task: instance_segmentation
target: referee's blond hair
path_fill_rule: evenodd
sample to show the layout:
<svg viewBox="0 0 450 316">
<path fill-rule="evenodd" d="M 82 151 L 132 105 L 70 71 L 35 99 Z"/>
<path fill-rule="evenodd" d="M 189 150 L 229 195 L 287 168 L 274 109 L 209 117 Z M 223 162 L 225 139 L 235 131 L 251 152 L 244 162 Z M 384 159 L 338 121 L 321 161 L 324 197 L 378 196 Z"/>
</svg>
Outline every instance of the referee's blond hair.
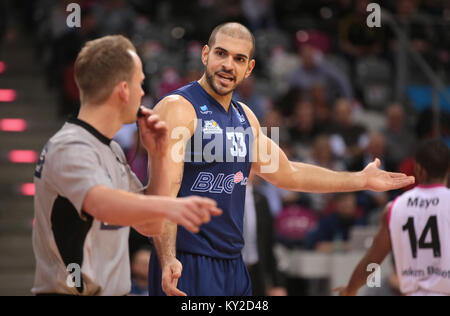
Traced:
<svg viewBox="0 0 450 316">
<path fill-rule="evenodd" d="M 109 97 L 117 84 L 123 81 L 130 81 L 132 77 L 135 67 L 133 58 L 129 51 L 136 52 L 136 49 L 129 39 L 119 35 L 105 37 L 87 42 L 80 52 L 75 63 L 75 80 L 80 92 L 81 103 L 98 104 L 105 102 Z"/>
</svg>

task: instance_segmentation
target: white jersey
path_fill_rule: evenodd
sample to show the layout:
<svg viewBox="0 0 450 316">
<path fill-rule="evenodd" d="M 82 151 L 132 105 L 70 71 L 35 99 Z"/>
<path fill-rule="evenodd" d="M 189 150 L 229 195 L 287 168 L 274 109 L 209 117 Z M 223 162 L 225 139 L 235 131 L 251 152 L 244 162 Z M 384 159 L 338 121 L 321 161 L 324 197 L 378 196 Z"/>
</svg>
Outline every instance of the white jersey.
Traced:
<svg viewBox="0 0 450 316">
<path fill-rule="evenodd" d="M 393 203 L 389 211 L 389 227 L 397 273 L 399 278 L 401 291 L 407 295 L 450 295 L 450 190 L 444 186 L 435 185 L 433 186 L 419 186 L 399 196 Z"/>
</svg>

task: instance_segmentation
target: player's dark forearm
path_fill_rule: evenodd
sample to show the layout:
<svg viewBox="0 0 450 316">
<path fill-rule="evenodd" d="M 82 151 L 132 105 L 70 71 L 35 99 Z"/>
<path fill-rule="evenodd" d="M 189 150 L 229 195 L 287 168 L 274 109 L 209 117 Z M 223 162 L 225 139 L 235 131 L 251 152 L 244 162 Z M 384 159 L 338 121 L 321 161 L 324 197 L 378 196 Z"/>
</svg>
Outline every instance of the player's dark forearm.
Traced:
<svg viewBox="0 0 450 316">
<path fill-rule="evenodd" d="M 365 283 L 368 277 L 372 271 L 367 271 L 369 265 L 374 263 L 380 265 L 384 260 L 391 250 L 389 234 L 387 225 L 386 212 L 384 212 L 381 221 L 380 229 L 375 237 L 371 247 L 358 265 L 353 274 L 349 283 L 348 287 L 348 291 L 355 294 Z"/>
<path fill-rule="evenodd" d="M 347 287 L 348 295 L 356 296 L 359 289 L 365 285 L 367 280 L 368 275 L 369 277 L 369 272 L 366 271 L 369 264 L 367 257 L 364 257 L 355 269 L 352 275 L 348 285 Z"/>
</svg>

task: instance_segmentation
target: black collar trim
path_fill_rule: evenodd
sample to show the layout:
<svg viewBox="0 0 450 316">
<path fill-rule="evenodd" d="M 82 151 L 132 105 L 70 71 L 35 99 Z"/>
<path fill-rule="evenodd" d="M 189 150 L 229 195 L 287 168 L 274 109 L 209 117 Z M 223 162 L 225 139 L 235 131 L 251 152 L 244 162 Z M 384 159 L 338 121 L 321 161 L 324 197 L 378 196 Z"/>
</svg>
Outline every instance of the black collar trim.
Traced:
<svg viewBox="0 0 450 316">
<path fill-rule="evenodd" d="M 89 124 L 77 118 L 71 118 L 66 122 L 77 125 L 85 129 L 103 143 L 109 146 L 112 140 L 108 138 L 104 135 L 99 132 L 99 131 Z"/>
</svg>

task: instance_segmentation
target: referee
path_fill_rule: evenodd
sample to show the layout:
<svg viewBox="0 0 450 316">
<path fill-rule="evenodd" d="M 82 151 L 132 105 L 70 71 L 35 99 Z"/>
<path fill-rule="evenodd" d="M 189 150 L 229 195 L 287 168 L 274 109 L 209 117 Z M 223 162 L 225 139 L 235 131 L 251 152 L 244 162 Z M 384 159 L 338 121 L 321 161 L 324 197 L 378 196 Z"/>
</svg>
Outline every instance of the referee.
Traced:
<svg viewBox="0 0 450 316">
<path fill-rule="evenodd" d="M 148 187 L 143 188 L 127 163 L 123 151 L 112 139 L 124 124 L 135 122 L 141 99 L 144 94 L 141 86 L 144 79 L 141 62 L 132 43 L 122 36 L 109 36 L 87 43 L 78 55 L 75 65 L 75 78 L 80 92 L 81 106 L 78 118 L 69 120 L 48 142 L 43 150 L 35 172 L 36 192 L 34 202 L 36 222 L 33 231 L 33 246 L 36 259 L 35 281 L 32 293 L 36 295 L 127 295 L 130 290 L 130 266 L 128 254 L 129 225 L 148 236 L 160 234 L 165 219 L 183 226 L 190 231 L 197 233 L 201 224 L 209 221 L 211 215 L 220 215 L 221 211 L 216 206 L 216 202 L 206 198 L 195 197 L 184 199 L 153 196 L 158 195 L 169 195 L 169 189 L 167 164 L 168 130 L 166 124 L 149 110 L 143 109 L 143 117 L 138 120 L 141 133 L 141 140 L 149 155 L 151 174 Z"/>
</svg>

